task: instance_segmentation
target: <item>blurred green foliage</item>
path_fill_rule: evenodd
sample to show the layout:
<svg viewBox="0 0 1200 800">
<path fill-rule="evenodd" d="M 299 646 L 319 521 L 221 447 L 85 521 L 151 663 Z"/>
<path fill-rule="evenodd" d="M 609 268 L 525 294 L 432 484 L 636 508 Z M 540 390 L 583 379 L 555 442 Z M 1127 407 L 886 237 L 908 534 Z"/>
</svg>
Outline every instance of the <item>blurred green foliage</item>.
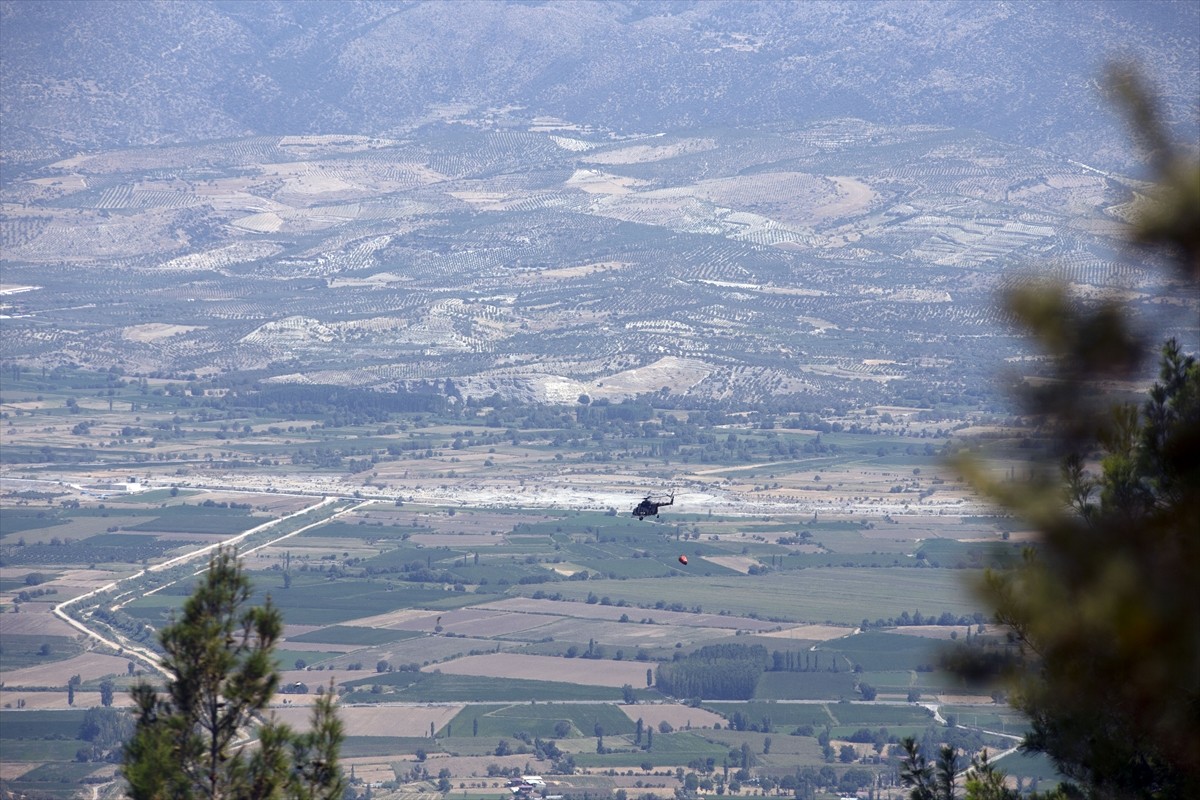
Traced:
<svg viewBox="0 0 1200 800">
<path fill-rule="evenodd" d="M 962 647 L 949 657 L 950 665 L 968 678 L 1004 678 L 1012 704 L 1029 716 L 1033 725 L 1024 749 L 1048 754 L 1085 796 L 1096 798 L 1200 798 L 1200 367 L 1173 339 L 1161 347 L 1159 378 L 1140 405 L 1122 401 L 1114 382 L 1134 378 L 1149 348 L 1135 332 L 1131 313 L 1116 300 L 1090 305 L 1075 301 L 1061 285 L 1034 284 L 1010 293 L 1008 307 L 1057 367 L 1052 380 L 1025 388 L 1020 398 L 1032 421 L 1042 427 L 1048 444 L 1038 478 L 1019 485 L 993 480 L 980 463 L 962 462 L 976 486 L 1009 511 L 1032 523 L 1041 536 L 1016 567 L 986 571 L 978 590 L 1010 632 L 1009 642 L 997 647 Z M 1141 200 L 1132 238 L 1171 256 L 1183 294 L 1193 296 L 1200 281 L 1200 164 L 1195 154 L 1173 146 L 1160 125 L 1149 95 L 1131 69 L 1114 69 L 1109 79 L 1115 95 L 1125 103 L 1158 182 Z"/>
</svg>

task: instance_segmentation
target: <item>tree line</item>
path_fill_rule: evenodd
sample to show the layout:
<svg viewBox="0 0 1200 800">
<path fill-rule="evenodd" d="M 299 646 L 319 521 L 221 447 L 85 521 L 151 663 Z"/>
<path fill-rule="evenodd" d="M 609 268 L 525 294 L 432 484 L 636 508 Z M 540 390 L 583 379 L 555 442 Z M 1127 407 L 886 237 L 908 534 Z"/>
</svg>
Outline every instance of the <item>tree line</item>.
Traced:
<svg viewBox="0 0 1200 800">
<path fill-rule="evenodd" d="M 727 700 L 747 700 L 752 698 L 758 681 L 768 662 L 767 649 L 759 645 L 723 644 L 706 646 L 676 660 L 659 664 L 655 672 L 655 684 L 662 693 L 679 698 L 697 698 Z"/>
</svg>

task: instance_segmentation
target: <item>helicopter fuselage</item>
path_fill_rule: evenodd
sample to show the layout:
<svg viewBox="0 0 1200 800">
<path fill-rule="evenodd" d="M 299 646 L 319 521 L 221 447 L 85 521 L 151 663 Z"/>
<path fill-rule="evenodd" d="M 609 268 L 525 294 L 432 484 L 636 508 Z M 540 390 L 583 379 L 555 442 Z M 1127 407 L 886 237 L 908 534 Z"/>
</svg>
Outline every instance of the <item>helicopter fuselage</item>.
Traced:
<svg viewBox="0 0 1200 800">
<path fill-rule="evenodd" d="M 653 501 L 649 495 L 633 509 L 632 515 L 640 521 L 649 516 L 657 516 L 659 507 L 673 505 L 673 494 L 668 501 Z"/>
</svg>

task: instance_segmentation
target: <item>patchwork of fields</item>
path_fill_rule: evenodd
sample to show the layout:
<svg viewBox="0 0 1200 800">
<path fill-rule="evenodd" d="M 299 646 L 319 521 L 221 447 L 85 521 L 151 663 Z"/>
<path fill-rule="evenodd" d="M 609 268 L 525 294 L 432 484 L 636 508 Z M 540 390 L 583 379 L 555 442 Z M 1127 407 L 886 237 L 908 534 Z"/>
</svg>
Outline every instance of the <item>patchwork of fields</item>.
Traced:
<svg viewBox="0 0 1200 800">
<path fill-rule="evenodd" d="M 238 541 L 257 604 L 269 600 L 285 616 L 285 635 L 275 653 L 282 683 L 273 708 L 290 725 L 303 729 L 318 692 L 337 691 L 347 728 L 346 762 L 399 796 L 432 790 L 432 776 L 448 768 L 454 789 L 479 800 L 495 800 L 503 768 L 555 774 L 562 790 L 670 795 L 682 785 L 676 771 L 693 772 L 704 785 L 743 795 L 809 769 L 889 778 L 896 737 L 907 734 L 954 740 L 963 748 L 1006 750 L 1023 723 L 990 698 L 950 680 L 938 667 L 938 647 L 996 634 L 965 586 L 980 569 L 1011 557 L 1020 534 L 1007 519 L 947 515 L 948 505 L 923 505 L 922 492 L 963 493 L 927 446 L 937 430 L 925 425 L 857 433 L 760 427 L 731 418 L 696 429 L 747 448 L 721 462 L 679 470 L 643 436 L 646 424 L 674 425 L 649 406 L 634 427 L 609 422 L 572 446 L 581 416 L 519 419 L 520 431 L 501 440 L 487 421 L 396 415 L 389 424 L 297 425 L 299 418 L 255 418 L 237 442 L 166 392 L 141 410 L 145 424 L 167 424 L 187 413 L 187 446 L 208 457 L 150 462 L 134 490 L 99 496 L 95 487 L 121 485 L 128 472 L 121 467 L 85 468 L 52 481 L 5 467 L 0 525 L 0 595 L 4 610 L 0 711 L 8 785 L 43 788 L 62 777 L 64 798 L 84 780 L 106 781 L 101 763 L 75 761 L 115 751 L 84 742 L 79 712 L 99 707 L 109 688 L 119 710 L 134 680 L 156 679 L 155 637 L 184 603 L 215 542 Z M 684 488 L 656 520 L 638 521 L 627 512 L 650 484 L 670 487 L 669 474 Z M 380 464 L 379 477 L 321 466 L 322 449 L 337 446 L 344 460 L 415 452 Z M 631 458 L 609 465 L 587 460 L 591 446 L 639 448 L 642 475 L 630 474 Z M 377 482 L 386 472 L 452 502 L 422 502 Z M 61 373 L 56 392 L 88 403 L 87 373 Z M 676 686 L 696 670 L 727 677 L 675 695 L 661 687 L 665 675 Z M 499 500 L 495 485 L 536 490 L 534 506 Z M 1020 449 L 1002 440 L 992 448 L 1001 463 L 1019 463 Z M 37 414 L 71 416 L 64 404 L 35 403 Z M 946 727 L 925 708 L 951 709 L 959 725 Z M 291 425 L 268 446 L 254 432 Z M 784 446 L 798 449 L 793 459 L 772 455 Z M 62 739 L 43 739 L 51 719 Z M 4 385 L 0 400 L 27 389 Z M 104 639 L 84 638 L 77 623 Z"/>
<path fill-rule="evenodd" d="M 541 511 L 512 513 L 359 502 L 310 527 L 293 524 L 246 555 L 259 599 L 269 595 L 290 624 L 277 654 L 282 678 L 275 713 L 294 728 L 305 728 L 316 691 L 341 692 L 347 763 L 387 784 L 412 778 L 416 752 L 478 791 L 498 790 L 492 767 L 546 759 L 533 769 L 549 773 L 569 757 L 578 776 L 564 776 L 561 786 L 583 786 L 589 772 L 635 768 L 649 794 L 678 787 L 672 766 L 714 759 L 719 765 L 746 743 L 753 748 L 762 780 L 826 760 L 816 735 L 827 735 L 835 748 L 867 731 L 920 732 L 934 724 L 931 713 L 913 699 L 947 710 L 975 730 L 1018 731 L 1022 722 L 986 698 L 970 698 L 935 669 L 935 641 L 984 630 L 962 584 L 969 571 L 920 565 L 864 567 L 877 531 L 836 519 L 681 517 L 681 525 L 646 523 L 604 513 Z M 34 546 L 61 557 L 37 563 L 54 592 L 20 601 L 22 563 L 3 568 L 5 598 L 20 610 L 6 627 L 3 674 L 5 747 L 19 754 L 43 724 L 60 720 L 69 739 L 77 735 L 76 709 L 98 704 L 101 681 L 118 687 L 117 707 L 125 706 L 124 687 L 151 666 L 137 655 L 88 650 L 50 608 L 104 582 L 142 580 L 121 564 L 162 542 L 159 558 L 209 543 L 192 537 L 261 525 L 266 510 L 206 509 L 197 497 L 162 494 L 147 503 L 124 497 L 117 515 L 94 504 L 81 510 L 8 514 L 2 523 L 5 543 L 23 535 L 25 560 Z M 755 648 L 763 660 L 752 698 L 739 702 L 662 696 L 656 687 L 658 666 L 713 646 Z M 179 606 L 194 579 L 184 572 L 153 594 L 125 592 L 106 630 L 114 635 L 138 634 L 146 644 Z M 46 533 L 70 530 L 94 550 L 65 548 Z M 60 555 L 109 551 L 108 560 L 77 566 Z M 8 764 L 5 769 L 24 783 L 42 774 Z M 554 760 L 532 747 L 534 739 L 558 744 Z M 942 623 L 894 627 L 900 614 Z M 679 551 L 693 555 L 688 571 L 671 564 Z M 83 777 L 96 771 L 64 768 L 48 774 Z M 833 555 L 827 565 L 806 566 L 803 557 Z M 869 764 L 879 754 L 868 747 L 855 758 Z M 978 540 L 987 525 L 963 525 Z M 78 681 L 69 707 L 66 684 Z M 976 733 L 997 748 L 1006 741 Z M 720 562 L 738 569 L 712 571 Z"/>
<path fill-rule="evenodd" d="M 905 734 L 972 753 L 1009 751 L 1026 724 L 991 687 L 962 685 L 941 666 L 947 649 L 1006 645 L 970 586 L 989 568 L 1012 564 L 1034 537 L 975 494 L 953 456 L 970 450 L 997 481 L 1020 488 L 1040 443 L 1007 402 L 1007 389 L 1053 375 L 996 299 L 1041 266 L 1084 300 L 1119 299 L 1140 322 L 1178 311 L 1167 325 L 1195 342 L 1198 304 L 1146 252 L 1127 260 L 1128 222 L 1147 194 L 1145 175 L 1127 175 L 1080 65 L 1192 5 L 1023 4 L 967 4 L 970 14 L 939 4 L 807 4 L 603 3 L 557 8 L 555 3 L 111 4 L 45 17 L 46 3 L 4 3 L 2 14 L 20 44 L 57 30 L 108 31 L 126 7 L 140 13 L 118 36 L 75 36 L 15 53 L 4 177 L 0 185 L 0 427 L 0 796 L 112 800 L 131 684 L 163 680 L 158 649 L 218 544 L 235 545 L 252 585 L 251 603 L 273 605 L 285 619 L 272 712 L 301 729 L 321 693 L 337 693 L 354 800 L 497 800 L 511 774 L 543 773 L 563 800 L 696 800 L 700 796 L 898 799 L 897 739 Z M 1185 87 L 1173 50 L 1195 39 L 1172 30 L 1135 46 Z M 164 9 L 219 46 L 212 65 L 170 25 L 134 36 Z M 149 59 L 98 58 L 77 40 L 145 47 Z M 933 69 L 940 46 L 969 39 L 990 45 L 955 49 L 953 69 Z M 1033 72 L 1044 57 L 1073 77 L 1041 86 Z M 674 501 L 644 522 L 629 513 L 642 497 Z M 1088 44 L 1065 61 L 1042 46 L 1070 36 Z M 1008 758 L 1006 768 L 1049 783 L 1044 765 Z M 183 67 L 197 108 L 170 99 Z M 1028 110 L 1061 106 L 1031 125 Z M 133 81 L 109 80 L 134 63 Z"/>
</svg>

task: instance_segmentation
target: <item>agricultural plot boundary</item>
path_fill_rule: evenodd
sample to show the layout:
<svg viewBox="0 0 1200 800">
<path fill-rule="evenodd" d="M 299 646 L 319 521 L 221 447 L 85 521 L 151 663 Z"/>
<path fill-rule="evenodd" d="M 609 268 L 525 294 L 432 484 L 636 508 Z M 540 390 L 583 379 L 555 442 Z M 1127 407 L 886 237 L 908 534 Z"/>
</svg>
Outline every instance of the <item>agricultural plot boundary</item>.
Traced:
<svg viewBox="0 0 1200 800">
<path fill-rule="evenodd" d="M 304 511 L 291 516 L 271 520 L 217 544 L 213 544 L 149 567 L 129 577 L 106 585 L 56 605 L 53 609 L 54 614 L 69 625 L 105 646 L 141 661 L 153 670 L 161 672 L 157 654 L 147 646 L 131 639 L 114 626 L 97 620 L 94 612 L 102 607 L 117 610 L 133 599 L 153 594 L 181 580 L 200 574 L 203 570 L 193 570 L 194 566 L 222 546 L 251 545 L 240 552 L 243 556 L 322 524 L 334 517 L 352 510 L 355 505 L 337 497 L 326 497 Z"/>
</svg>

